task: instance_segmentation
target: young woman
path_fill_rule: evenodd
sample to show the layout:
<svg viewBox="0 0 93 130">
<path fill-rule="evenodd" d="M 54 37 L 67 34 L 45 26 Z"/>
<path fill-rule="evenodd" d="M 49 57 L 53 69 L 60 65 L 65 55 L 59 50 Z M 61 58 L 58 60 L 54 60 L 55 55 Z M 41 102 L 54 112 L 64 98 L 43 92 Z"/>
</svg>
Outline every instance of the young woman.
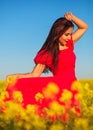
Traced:
<svg viewBox="0 0 93 130">
<path fill-rule="evenodd" d="M 13 97 L 13 93 L 15 90 L 20 91 L 22 92 L 24 101 L 23 100 L 24 106 L 25 106 L 29 104 L 38 104 L 38 102 L 35 97 L 38 92 L 43 93 L 43 95 L 44 95 L 43 91 L 49 83 L 53 83 L 57 85 L 58 87 L 57 92 L 55 95 L 54 99 L 55 99 L 60 103 L 59 97 L 61 96 L 62 92 L 64 89 L 71 90 L 71 86 L 72 84 L 76 79 L 75 71 L 75 67 L 76 57 L 74 51 L 74 45 L 83 35 L 87 30 L 88 29 L 88 25 L 83 21 L 79 18 L 73 15 L 72 12 L 68 12 L 63 16 L 65 17 L 58 18 L 53 24 L 51 28 L 47 38 L 46 38 L 45 42 L 39 51 L 34 59 L 36 65 L 35 66 L 31 73 L 24 74 L 20 74 L 8 75 L 7 78 L 7 82 L 9 81 L 12 76 L 16 77 L 17 81 L 11 88 L 10 85 L 8 85 L 7 90 L 8 91 L 10 95 L 10 99 L 14 98 Z M 47 71 L 51 71 L 53 74 L 53 76 L 43 77 L 39 76 L 44 72 L 46 72 Z M 43 102 L 42 100 L 41 106 L 45 107 L 48 106 L 51 101 L 52 100 L 44 100 Z M 74 27 L 74 23 L 77 27 L 78 28 L 74 31 L 73 32 Z"/>
</svg>

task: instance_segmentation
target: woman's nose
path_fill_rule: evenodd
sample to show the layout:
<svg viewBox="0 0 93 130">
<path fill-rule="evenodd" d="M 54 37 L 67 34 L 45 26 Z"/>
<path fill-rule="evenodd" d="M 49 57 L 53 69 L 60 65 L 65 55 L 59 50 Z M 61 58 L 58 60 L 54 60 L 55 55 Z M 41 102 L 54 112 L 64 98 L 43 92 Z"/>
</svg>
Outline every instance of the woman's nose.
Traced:
<svg viewBox="0 0 93 130">
<path fill-rule="evenodd" d="M 67 38 L 69 41 L 71 38 L 70 34 Z"/>
</svg>

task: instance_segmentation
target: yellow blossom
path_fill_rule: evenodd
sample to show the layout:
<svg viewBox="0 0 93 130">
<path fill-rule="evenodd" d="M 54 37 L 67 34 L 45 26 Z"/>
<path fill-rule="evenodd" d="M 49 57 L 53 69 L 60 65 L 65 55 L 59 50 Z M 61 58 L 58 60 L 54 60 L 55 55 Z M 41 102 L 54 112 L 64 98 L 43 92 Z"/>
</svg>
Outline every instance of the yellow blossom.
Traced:
<svg viewBox="0 0 93 130">
<path fill-rule="evenodd" d="M 73 90 L 81 91 L 82 89 L 82 85 L 80 81 L 77 81 L 73 82 L 73 83 L 71 87 L 72 91 Z"/>
<path fill-rule="evenodd" d="M 42 103 L 42 101 L 44 98 L 43 94 L 39 92 L 35 95 L 35 97 L 36 101 L 40 101 L 38 102 Z"/>
<path fill-rule="evenodd" d="M 6 89 L 7 83 L 5 80 L 0 80 L 0 93 L 1 91 Z"/>
<path fill-rule="evenodd" d="M 35 105 L 28 104 L 26 108 L 26 112 L 29 114 L 35 113 L 37 111 L 38 107 Z"/>
<path fill-rule="evenodd" d="M 65 102 L 70 101 L 72 97 L 72 93 L 68 90 L 64 89 L 61 95 L 60 100 L 61 102 Z"/>
<path fill-rule="evenodd" d="M 88 119 L 86 118 L 76 118 L 75 121 L 75 129 L 80 130 L 88 130 Z"/>
<path fill-rule="evenodd" d="M 53 124 L 50 128 L 49 130 L 65 130 L 63 125 L 60 123 L 55 123 L 57 124 Z"/>
<path fill-rule="evenodd" d="M 50 98 L 51 99 L 56 98 L 54 97 L 58 94 L 59 90 L 58 86 L 54 83 L 51 82 L 47 85 L 48 86 L 43 89 L 43 93 L 45 97 L 46 98 Z"/>
<path fill-rule="evenodd" d="M 13 94 L 13 98 L 16 102 L 21 103 L 23 102 L 23 97 L 21 92 L 19 91 L 14 91 Z"/>
<path fill-rule="evenodd" d="M 54 102 L 51 102 L 49 109 L 46 109 L 47 114 L 49 117 L 58 116 L 63 116 L 61 115 L 65 112 L 65 108 L 56 101 L 52 101 Z"/>
</svg>

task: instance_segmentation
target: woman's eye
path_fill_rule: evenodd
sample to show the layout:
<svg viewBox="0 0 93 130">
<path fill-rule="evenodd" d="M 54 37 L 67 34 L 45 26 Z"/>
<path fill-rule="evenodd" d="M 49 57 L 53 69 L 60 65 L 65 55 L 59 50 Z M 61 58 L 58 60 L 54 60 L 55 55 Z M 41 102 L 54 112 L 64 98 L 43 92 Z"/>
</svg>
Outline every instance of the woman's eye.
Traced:
<svg viewBox="0 0 93 130">
<path fill-rule="evenodd" d="M 70 34 L 65 34 L 65 36 L 68 36 Z"/>
<path fill-rule="evenodd" d="M 72 34 L 65 34 L 65 36 L 70 36 Z"/>
</svg>

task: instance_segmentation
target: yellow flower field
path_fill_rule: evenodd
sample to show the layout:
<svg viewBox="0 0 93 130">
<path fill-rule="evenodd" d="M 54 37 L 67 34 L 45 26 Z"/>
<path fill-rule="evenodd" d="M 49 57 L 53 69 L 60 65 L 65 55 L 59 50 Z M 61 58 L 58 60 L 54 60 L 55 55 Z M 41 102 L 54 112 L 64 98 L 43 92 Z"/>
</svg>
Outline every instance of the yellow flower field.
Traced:
<svg viewBox="0 0 93 130">
<path fill-rule="evenodd" d="M 44 108 L 44 110 L 45 114 L 41 114 L 39 115 L 37 111 L 38 111 L 38 106 L 29 104 L 26 108 L 23 108 L 22 105 L 23 98 L 21 93 L 17 91 L 14 92 L 14 100 L 12 100 L 5 102 L 5 98 L 8 97 L 8 93 L 6 91 L 7 82 L 3 80 L 0 80 L 0 130 L 93 130 L 93 79 L 81 79 L 83 80 L 79 80 L 72 85 L 72 91 L 77 90 L 80 92 L 75 95 L 76 103 L 77 105 L 71 108 L 69 112 L 67 113 L 66 114 L 66 110 L 68 110 L 72 94 L 71 92 L 65 89 L 63 92 L 61 98 L 60 96 L 60 101 L 64 102 L 64 105 L 60 105 L 58 102 L 54 101 L 51 102 L 50 107 L 51 108 Z M 59 91 L 57 87 L 53 84 L 50 84 L 46 90 L 43 93 L 46 98 L 50 98 L 53 99 L 55 94 L 55 93 Z M 40 102 L 42 102 L 43 96 L 41 93 L 37 93 L 36 97 L 36 100 L 40 100 Z M 67 120 L 62 120 L 62 116 L 63 118 L 65 114 Z M 79 107 L 81 112 L 79 114 Z M 52 97 L 51 95 L 52 92 Z"/>
</svg>

